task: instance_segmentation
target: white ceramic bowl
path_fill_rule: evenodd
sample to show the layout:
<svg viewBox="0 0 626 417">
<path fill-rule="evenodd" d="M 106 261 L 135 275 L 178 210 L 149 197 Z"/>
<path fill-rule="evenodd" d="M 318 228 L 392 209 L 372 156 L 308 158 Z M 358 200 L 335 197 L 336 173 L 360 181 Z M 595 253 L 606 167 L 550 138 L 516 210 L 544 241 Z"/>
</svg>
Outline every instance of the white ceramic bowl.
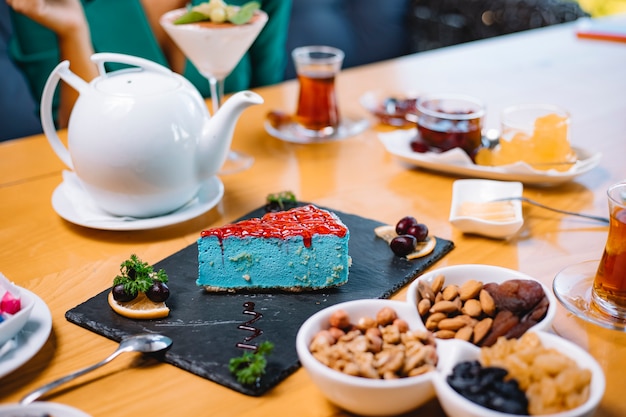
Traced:
<svg viewBox="0 0 626 417">
<path fill-rule="evenodd" d="M 377 312 L 384 307 L 391 307 L 396 311 L 399 317 L 407 321 L 411 329 L 424 329 L 415 308 L 404 302 L 391 300 L 375 299 L 367 299 L 346 302 L 329 307 L 315 314 L 305 321 L 298 332 L 296 340 L 296 348 L 301 363 L 315 384 L 331 402 L 352 413 L 368 416 L 390 416 L 404 413 L 417 408 L 435 396 L 434 388 L 431 380 L 433 372 L 418 376 L 391 380 L 377 380 L 347 375 L 326 366 L 313 357 L 309 349 L 309 345 L 314 335 L 321 330 L 329 328 L 329 317 L 337 310 L 342 309 L 346 311 L 353 322 L 364 316 L 375 317 Z"/>
<path fill-rule="evenodd" d="M 12 404 L 0 405 L 0 417 L 42 417 L 47 415 L 55 417 L 92 417 L 82 411 L 72 407 L 58 403 L 48 402 L 34 402 L 28 405 L 16 404 Z"/>
<path fill-rule="evenodd" d="M 549 306 L 544 318 L 532 327 L 533 330 L 549 330 L 556 314 L 558 304 L 554 295 L 548 287 L 536 279 L 518 271 L 497 266 L 476 264 L 467 264 L 444 267 L 430 271 L 420 276 L 410 284 L 407 290 L 407 303 L 417 310 L 418 297 L 417 296 L 418 283 L 424 281 L 430 284 L 439 274 L 445 276 L 445 282 L 444 286 L 451 284 L 461 285 L 469 279 L 480 281 L 484 284 L 493 282 L 498 283 L 513 279 L 525 279 L 540 282 L 545 294 L 549 301 Z"/>
<path fill-rule="evenodd" d="M 523 218 L 521 200 L 512 200 L 507 202 L 493 203 L 496 199 L 522 196 L 523 186 L 521 182 L 514 182 L 474 179 L 466 179 L 464 180 L 456 180 L 453 184 L 452 199 L 449 220 L 454 226 L 465 233 L 477 234 L 495 238 L 504 238 L 514 234 L 523 226 Z M 501 213 L 503 205 L 507 209 L 512 207 L 512 212 Z M 485 212 L 477 213 L 481 206 L 485 207 Z M 495 214 L 494 209 L 501 212 Z M 473 208 L 466 209 L 471 204 Z"/>
<path fill-rule="evenodd" d="M 12 285 L 9 290 L 13 293 L 17 292 L 21 300 L 21 307 L 20 311 L 0 323 L 0 346 L 15 336 L 26 324 L 29 318 L 35 302 L 35 300 L 31 293 L 19 287 Z"/>
<path fill-rule="evenodd" d="M 492 410 L 479 405 L 465 398 L 454 390 L 447 382 L 446 377 L 451 373 L 453 366 L 462 361 L 478 360 L 480 349 L 470 344 L 452 340 L 445 344 L 455 354 L 450 356 L 440 355 L 440 360 L 438 372 L 433 377 L 433 381 L 439 401 L 446 414 L 450 417 L 513 417 L 513 415 Z M 605 376 L 597 361 L 583 349 L 569 341 L 547 332 L 536 331 L 544 347 L 553 348 L 575 360 L 579 367 L 591 370 L 592 376 L 589 399 L 582 405 L 576 408 L 559 413 L 542 415 L 542 417 L 592 417 L 603 396 L 605 389 Z"/>
</svg>

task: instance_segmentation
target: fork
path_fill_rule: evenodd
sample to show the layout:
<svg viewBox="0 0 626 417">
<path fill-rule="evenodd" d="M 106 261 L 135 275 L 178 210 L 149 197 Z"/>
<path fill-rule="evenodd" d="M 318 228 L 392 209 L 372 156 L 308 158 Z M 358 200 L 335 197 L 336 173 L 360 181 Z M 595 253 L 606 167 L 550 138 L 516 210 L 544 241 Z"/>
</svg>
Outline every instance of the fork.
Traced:
<svg viewBox="0 0 626 417">
<path fill-rule="evenodd" d="M 610 223 L 609 217 L 598 216 L 581 213 L 574 212 L 563 210 L 548 206 L 526 197 L 507 197 L 493 200 L 491 201 L 504 201 L 517 200 L 525 202 L 536 206 L 545 209 L 553 211 L 558 213 L 575 216 L 581 217 L 594 220 L 605 223 Z"/>
</svg>

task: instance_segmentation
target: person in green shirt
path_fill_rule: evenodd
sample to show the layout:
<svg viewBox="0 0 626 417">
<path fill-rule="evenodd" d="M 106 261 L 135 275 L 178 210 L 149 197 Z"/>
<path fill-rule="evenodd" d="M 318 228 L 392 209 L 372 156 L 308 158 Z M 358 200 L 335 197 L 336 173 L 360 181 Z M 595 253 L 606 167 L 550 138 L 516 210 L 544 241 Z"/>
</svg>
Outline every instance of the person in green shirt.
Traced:
<svg viewBox="0 0 626 417">
<path fill-rule="evenodd" d="M 72 71 L 85 80 L 91 80 L 98 75 L 96 66 L 89 60 L 94 52 L 114 52 L 137 56 L 157 62 L 183 75 L 192 82 L 204 97 L 210 97 L 209 83 L 186 58 L 160 26 L 158 20 L 166 11 L 187 6 L 188 0 L 5 0 L 12 8 L 13 35 L 9 44 L 10 54 L 26 76 L 34 96 L 39 99 L 48 76 L 59 62 L 68 59 Z M 225 81 L 225 92 L 232 92 L 277 83 L 283 80 L 284 70 L 288 59 L 285 48 L 291 8 L 291 0 L 257 0 L 269 17 L 268 22 L 250 49 Z M 54 108 L 58 127 L 66 127 L 72 105 L 77 97 L 77 92 L 63 83 L 55 99 Z M 250 0 L 227 0 L 227 4 L 242 5 Z M 202 0 L 194 0 L 192 4 L 202 3 Z"/>
</svg>

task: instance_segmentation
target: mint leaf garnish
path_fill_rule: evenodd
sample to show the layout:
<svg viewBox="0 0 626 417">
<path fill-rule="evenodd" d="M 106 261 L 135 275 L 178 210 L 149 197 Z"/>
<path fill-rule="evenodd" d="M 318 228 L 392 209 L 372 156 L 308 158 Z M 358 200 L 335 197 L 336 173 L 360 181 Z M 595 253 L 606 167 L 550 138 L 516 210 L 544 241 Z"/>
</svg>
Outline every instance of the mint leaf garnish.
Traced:
<svg viewBox="0 0 626 417">
<path fill-rule="evenodd" d="M 210 18 L 209 17 L 199 12 L 191 10 L 186 13 L 178 18 L 172 23 L 177 24 L 185 24 L 198 22 L 207 20 Z"/>
<path fill-rule="evenodd" d="M 245 4 L 240 8 L 238 12 L 229 18 L 230 22 L 236 25 L 246 24 L 252 17 L 255 11 L 260 8 L 260 3 L 252 1 Z"/>
</svg>

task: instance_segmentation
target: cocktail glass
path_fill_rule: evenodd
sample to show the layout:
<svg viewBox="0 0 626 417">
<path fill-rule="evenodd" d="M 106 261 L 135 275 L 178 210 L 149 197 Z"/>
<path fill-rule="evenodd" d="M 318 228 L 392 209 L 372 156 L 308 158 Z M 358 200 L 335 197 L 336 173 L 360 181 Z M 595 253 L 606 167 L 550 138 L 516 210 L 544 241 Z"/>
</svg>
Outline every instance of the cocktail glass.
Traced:
<svg viewBox="0 0 626 417">
<path fill-rule="evenodd" d="M 553 283 L 553 287 L 555 294 L 565 307 L 579 317 L 607 328 L 626 331 L 626 182 L 621 182 L 610 187 L 607 193 L 609 206 L 610 222 L 607 240 L 601 260 L 589 261 L 567 267 L 558 273 Z"/>
<path fill-rule="evenodd" d="M 268 14 L 258 9 L 251 20 L 247 23 L 240 25 L 229 23 L 216 23 L 205 21 L 183 24 L 174 24 L 173 22 L 188 11 L 185 7 L 165 13 L 160 19 L 160 24 L 181 50 L 196 67 L 201 74 L 206 77 L 210 84 L 213 113 L 217 111 L 221 105 L 224 93 L 224 79 L 229 75 L 258 36 L 268 20 Z M 237 172 L 246 169 L 252 165 L 254 157 L 231 150 L 225 163 L 220 172 L 221 174 Z"/>
</svg>

